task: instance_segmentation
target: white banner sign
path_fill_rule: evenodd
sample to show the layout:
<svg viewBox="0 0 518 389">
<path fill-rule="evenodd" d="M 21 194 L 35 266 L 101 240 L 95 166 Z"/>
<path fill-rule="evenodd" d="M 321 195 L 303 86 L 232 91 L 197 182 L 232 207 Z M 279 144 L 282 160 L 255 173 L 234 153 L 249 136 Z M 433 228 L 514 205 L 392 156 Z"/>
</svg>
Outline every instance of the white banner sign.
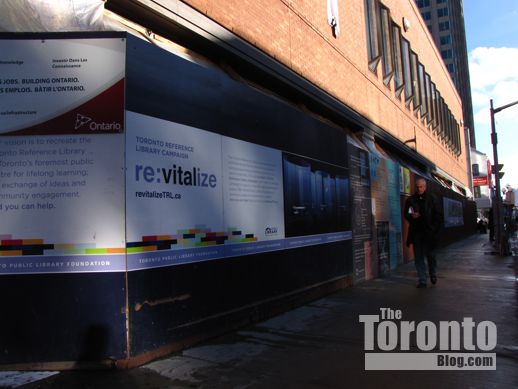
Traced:
<svg viewBox="0 0 518 389">
<path fill-rule="evenodd" d="M 158 240 L 177 240 L 170 248 L 202 247 L 223 240 L 230 242 L 245 242 L 284 238 L 282 174 L 282 153 L 276 150 L 233 139 L 180 124 L 128 112 L 127 143 L 127 235 L 130 242 L 143 242 L 150 236 L 156 236 Z M 183 235 L 199 234 L 191 241 Z M 161 235 L 170 239 L 158 239 Z M 204 234 L 204 240 L 199 239 Z"/>
<path fill-rule="evenodd" d="M 0 39 L 0 134 L 32 135 L 37 134 L 65 134 L 120 132 L 123 128 L 124 106 L 125 38 L 42 39 Z"/>
<path fill-rule="evenodd" d="M 56 35 L 43 36 L 39 39 L 0 39 L 0 274 L 64 272 L 125 271 L 124 181 L 124 144 L 123 140 L 124 106 L 125 42 L 124 34 L 114 38 L 112 33 L 105 37 L 100 33 L 98 38 L 67 39 Z"/>
</svg>

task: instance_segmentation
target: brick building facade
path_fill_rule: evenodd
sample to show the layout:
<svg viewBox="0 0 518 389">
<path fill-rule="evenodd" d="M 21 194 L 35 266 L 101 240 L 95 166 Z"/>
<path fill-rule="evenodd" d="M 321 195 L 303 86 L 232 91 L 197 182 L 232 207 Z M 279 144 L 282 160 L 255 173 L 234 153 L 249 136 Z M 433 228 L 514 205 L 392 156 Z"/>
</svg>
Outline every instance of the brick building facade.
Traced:
<svg viewBox="0 0 518 389">
<path fill-rule="evenodd" d="M 314 1 L 310 0 L 290 1 L 283 0 L 257 1 L 231 1 L 217 2 L 194 0 L 187 0 L 186 3 L 300 75 L 402 142 L 414 137 L 414 128 L 416 136 L 416 151 L 442 169 L 464 186 L 468 185 L 464 132 L 460 131 L 461 154 L 457 155 L 448 151 L 443 142 L 431 131 L 429 126 L 405 104 L 404 97 L 395 96 L 394 76 L 386 85 L 380 63 L 374 72 L 369 69 L 366 17 L 366 6 L 372 2 L 359 0 L 339 1 L 340 34 L 335 37 L 327 19 L 325 0 Z M 381 4 L 389 10 L 392 21 L 400 27 L 402 37 L 407 39 L 449 108 L 458 124 L 462 129 L 462 103 L 448 72 L 414 1 L 386 0 Z"/>
</svg>

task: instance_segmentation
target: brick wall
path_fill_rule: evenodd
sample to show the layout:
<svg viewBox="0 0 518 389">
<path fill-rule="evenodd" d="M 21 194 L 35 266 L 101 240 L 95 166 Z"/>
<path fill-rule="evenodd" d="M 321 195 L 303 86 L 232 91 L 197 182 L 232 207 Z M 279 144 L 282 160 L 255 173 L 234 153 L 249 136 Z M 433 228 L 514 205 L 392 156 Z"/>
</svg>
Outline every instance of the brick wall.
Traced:
<svg viewBox="0 0 518 389">
<path fill-rule="evenodd" d="M 415 127 L 417 138 L 417 151 L 464 184 L 468 184 L 464 135 L 461 130 L 462 154 L 458 157 L 453 156 L 430 131 L 427 126 L 408 109 L 403 102 L 395 97 L 393 82 L 387 86 L 383 83 L 380 64 L 376 75 L 368 69 L 364 0 L 338 0 L 341 34 L 335 38 L 330 27 L 327 23 L 326 0 L 183 0 L 188 4 L 290 68 L 295 72 L 326 91 L 389 133 L 403 141 L 413 137 Z M 410 41 L 412 49 L 416 52 L 458 123 L 462 120 L 462 108 L 460 99 L 429 33 L 413 0 L 383 0 L 383 4 L 390 9 L 392 18 L 401 28 L 403 16 L 410 21 L 410 29 L 406 32 L 402 29 L 403 36 Z"/>
</svg>

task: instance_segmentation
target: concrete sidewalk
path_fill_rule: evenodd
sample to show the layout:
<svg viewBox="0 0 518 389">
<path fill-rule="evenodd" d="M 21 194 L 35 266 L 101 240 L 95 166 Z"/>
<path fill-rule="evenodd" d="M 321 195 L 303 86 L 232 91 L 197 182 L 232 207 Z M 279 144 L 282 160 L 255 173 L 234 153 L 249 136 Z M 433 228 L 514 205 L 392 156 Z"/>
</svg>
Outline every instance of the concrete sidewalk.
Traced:
<svg viewBox="0 0 518 389">
<path fill-rule="evenodd" d="M 16 382 L 33 373 L 13 372 L 18 378 L 12 377 L 7 381 L 5 372 L 0 372 L 0 386 L 31 388 L 296 388 L 424 388 L 518 388 L 518 260 L 514 257 L 501 257 L 489 254 L 493 250 L 486 244 L 488 235 L 476 235 L 441 250 L 439 257 L 438 285 L 424 289 L 416 289 L 416 275 L 413 264 L 404 265 L 387 277 L 370 281 L 338 292 L 271 319 L 198 345 L 169 357 L 129 371 L 86 371 L 64 372 L 20 386 Z M 380 315 L 380 308 L 401 309 L 403 321 L 430 321 L 439 326 L 439 321 L 462 321 L 466 317 L 472 317 L 474 322 L 493 321 L 498 328 L 498 344 L 492 352 L 496 352 L 496 370 L 482 371 L 465 370 L 447 371 L 365 371 L 364 326 L 359 320 L 359 315 Z M 419 352 L 414 341 L 409 352 Z"/>
</svg>

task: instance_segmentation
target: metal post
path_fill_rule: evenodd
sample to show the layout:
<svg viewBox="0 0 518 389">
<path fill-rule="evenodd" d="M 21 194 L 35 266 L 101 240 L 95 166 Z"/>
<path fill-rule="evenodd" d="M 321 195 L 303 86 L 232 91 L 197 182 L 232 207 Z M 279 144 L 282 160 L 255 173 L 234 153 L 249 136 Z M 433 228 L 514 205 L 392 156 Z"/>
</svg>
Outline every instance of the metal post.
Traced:
<svg viewBox="0 0 518 389">
<path fill-rule="evenodd" d="M 507 236 L 504 232 L 504 229 L 502 217 L 502 200 L 498 165 L 497 140 L 497 136 L 495 126 L 494 114 L 495 114 L 505 109 L 518 104 L 518 101 L 513 102 L 503 106 L 496 108 L 493 107 L 493 101 L 491 98 L 490 103 L 491 125 L 492 134 L 491 132 L 491 139 L 493 147 L 494 165 L 497 169 L 495 176 L 496 191 L 495 202 L 495 207 L 496 215 L 493 215 L 494 223 L 496 220 L 495 231 L 495 239 L 497 246 L 497 250 L 500 255 L 506 255 L 508 254 L 507 250 L 508 242 L 503 240 L 507 240 Z"/>
<path fill-rule="evenodd" d="M 501 215 L 502 203 L 500 183 L 499 171 L 495 171 L 495 203 L 493 219 L 495 234 L 496 251 L 502 255 L 503 246 L 501 241 L 502 233 L 502 225 L 501 227 L 502 219 Z M 491 127 L 491 140 L 493 148 L 493 153 L 494 165 L 497 170 L 498 168 L 497 135 L 496 133 L 494 115 L 493 101 L 491 98 L 490 103 Z"/>
<path fill-rule="evenodd" d="M 472 164 L 471 155 L 472 147 L 471 149 L 470 131 L 468 127 L 464 127 L 465 139 L 465 145 L 467 152 L 467 159 L 468 179 L 468 183 L 469 189 L 471 192 L 474 200 L 474 192 L 473 177 Z"/>
</svg>

